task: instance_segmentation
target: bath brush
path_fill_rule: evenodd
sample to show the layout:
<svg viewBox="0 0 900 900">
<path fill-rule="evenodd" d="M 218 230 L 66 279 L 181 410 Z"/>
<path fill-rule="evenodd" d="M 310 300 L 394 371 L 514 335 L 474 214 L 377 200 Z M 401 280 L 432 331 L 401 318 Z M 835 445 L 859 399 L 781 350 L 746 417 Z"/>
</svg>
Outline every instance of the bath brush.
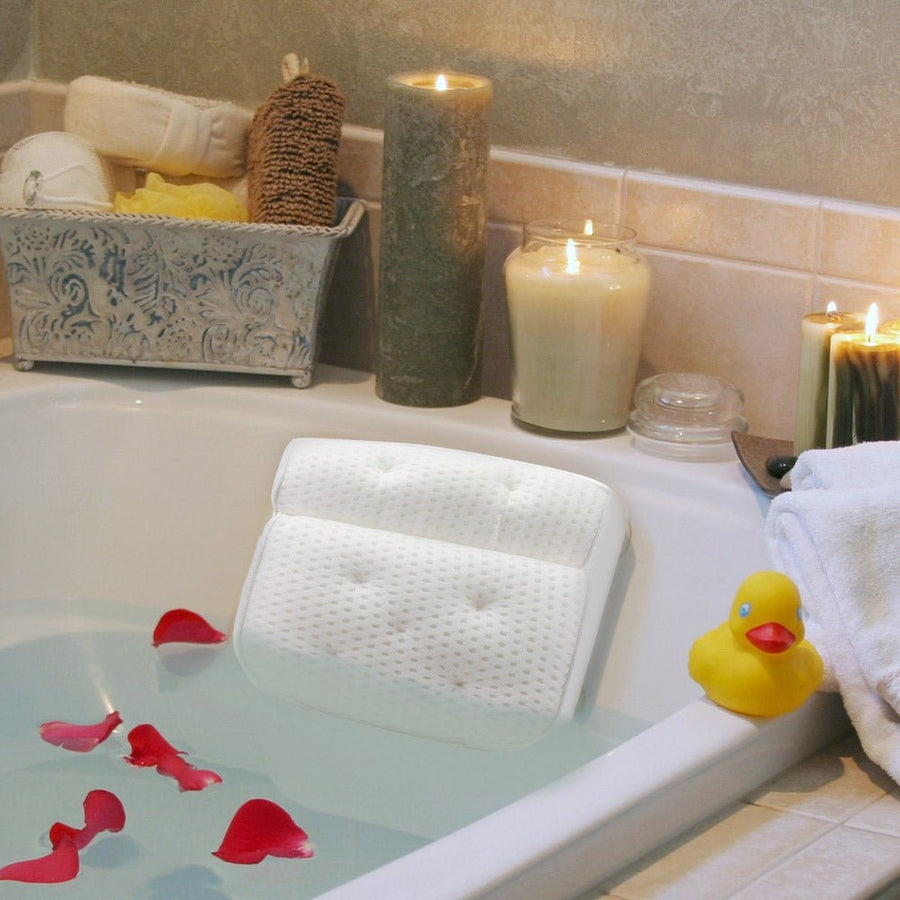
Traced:
<svg viewBox="0 0 900 900">
<path fill-rule="evenodd" d="M 285 448 L 272 493 L 273 513 L 260 538 L 243 589 L 234 627 L 234 648 L 247 676 L 259 689 L 299 705 L 397 731 L 478 747 L 512 746 L 537 740 L 558 720 L 574 716 L 627 527 L 623 503 L 609 487 L 593 479 L 547 467 L 480 454 L 420 445 L 333 439 L 296 439 Z"/>
<path fill-rule="evenodd" d="M 337 156 L 340 139 L 344 105 L 343 94 L 330 79 L 310 73 L 306 61 L 301 65 L 293 54 L 286 56 L 282 67 L 285 83 L 275 90 L 256 112 L 249 132 L 247 150 L 248 180 L 248 202 L 252 222 L 328 227 L 333 225 L 337 191 Z"/>
</svg>

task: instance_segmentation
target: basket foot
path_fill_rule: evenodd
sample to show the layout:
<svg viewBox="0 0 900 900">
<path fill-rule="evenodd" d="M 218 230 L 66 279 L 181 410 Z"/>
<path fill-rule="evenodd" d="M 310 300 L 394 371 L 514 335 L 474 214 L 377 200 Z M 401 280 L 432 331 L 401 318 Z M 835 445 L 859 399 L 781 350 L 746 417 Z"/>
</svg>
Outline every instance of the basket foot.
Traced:
<svg viewBox="0 0 900 900">
<path fill-rule="evenodd" d="M 19 371 L 28 371 L 32 369 L 34 365 L 34 360 L 14 356 L 13 361 L 14 368 Z"/>
<path fill-rule="evenodd" d="M 291 377 L 291 382 L 294 387 L 299 388 L 304 388 L 309 386 L 311 382 L 311 373 L 308 372 L 292 376 Z"/>
</svg>

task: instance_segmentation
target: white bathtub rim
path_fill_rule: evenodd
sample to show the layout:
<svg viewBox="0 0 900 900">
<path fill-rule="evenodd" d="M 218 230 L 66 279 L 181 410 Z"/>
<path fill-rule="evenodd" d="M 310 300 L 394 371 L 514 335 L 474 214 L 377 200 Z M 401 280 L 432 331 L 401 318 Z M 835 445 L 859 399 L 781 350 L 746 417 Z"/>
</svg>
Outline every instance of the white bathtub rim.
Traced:
<svg viewBox="0 0 900 900">
<path fill-rule="evenodd" d="M 812 736 L 811 745 L 818 748 L 848 730 L 837 695 L 819 693 L 795 713 L 775 719 L 756 719 L 731 713 L 703 697 L 616 748 L 557 781 L 458 831 L 322 895 L 320 900 L 358 900 L 389 895 L 395 900 L 458 900 L 469 898 L 541 896 L 542 900 L 563 900 L 606 879 L 658 846 L 661 838 L 672 839 L 672 815 L 680 817 L 677 831 L 685 830 L 811 753 L 810 744 L 800 747 L 791 737 L 798 727 Z M 547 884 L 538 869 L 572 847 L 588 844 L 579 858 L 566 864 Z M 698 801 L 692 784 L 722 764 L 735 766 L 733 773 L 723 778 Z M 626 816 L 630 819 L 627 842 L 613 843 L 610 834 Z M 533 893 L 536 878 L 542 883 L 542 893 Z M 667 747 L 668 755 L 660 760 L 659 746 Z M 599 845 L 596 852 L 588 852 L 591 844 Z"/>
</svg>

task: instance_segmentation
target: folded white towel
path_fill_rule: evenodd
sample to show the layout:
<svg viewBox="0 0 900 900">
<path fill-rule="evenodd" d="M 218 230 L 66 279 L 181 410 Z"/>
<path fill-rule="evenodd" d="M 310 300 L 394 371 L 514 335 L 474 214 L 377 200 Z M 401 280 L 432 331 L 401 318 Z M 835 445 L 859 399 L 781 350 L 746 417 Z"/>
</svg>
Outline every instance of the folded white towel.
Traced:
<svg viewBox="0 0 900 900">
<path fill-rule="evenodd" d="M 252 112 L 230 103 L 180 95 L 160 89 L 93 76 L 81 76 L 70 83 L 64 113 L 64 130 L 81 136 L 100 154 L 121 163 L 171 175 L 199 175 L 224 178 L 238 176 L 244 173 L 247 135 L 252 119 Z"/>
<path fill-rule="evenodd" d="M 900 443 L 893 441 L 863 443 L 847 447 L 824 450 L 811 450 L 801 454 L 791 472 L 791 490 L 802 490 L 814 488 L 850 490 L 869 487 L 876 488 L 893 485 L 900 486 Z"/>
<path fill-rule="evenodd" d="M 866 753 L 900 783 L 900 552 L 900 443 L 890 442 L 823 451 L 807 451 L 798 460 L 800 478 L 795 480 L 793 490 L 772 500 L 766 523 L 767 540 L 773 564 L 798 584 L 806 613 L 808 638 L 821 653 L 826 669 L 825 689 L 839 690 Z"/>
</svg>

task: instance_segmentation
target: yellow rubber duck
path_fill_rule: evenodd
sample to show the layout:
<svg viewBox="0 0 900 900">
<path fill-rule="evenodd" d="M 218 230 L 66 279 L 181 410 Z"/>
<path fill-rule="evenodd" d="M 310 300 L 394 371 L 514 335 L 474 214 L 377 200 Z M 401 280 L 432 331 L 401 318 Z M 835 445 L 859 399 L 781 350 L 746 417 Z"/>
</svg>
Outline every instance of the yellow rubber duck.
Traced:
<svg viewBox="0 0 900 900">
<path fill-rule="evenodd" d="M 823 663 L 814 646 L 805 639 L 799 591 L 791 579 L 779 572 L 762 571 L 749 576 L 740 586 L 734 599 L 728 620 L 695 641 L 689 653 L 689 675 L 699 683 L 714 702 L 732 711 L 754 716 L 776 716 L 798 709 L 823 681 Z"/>
</svg>

